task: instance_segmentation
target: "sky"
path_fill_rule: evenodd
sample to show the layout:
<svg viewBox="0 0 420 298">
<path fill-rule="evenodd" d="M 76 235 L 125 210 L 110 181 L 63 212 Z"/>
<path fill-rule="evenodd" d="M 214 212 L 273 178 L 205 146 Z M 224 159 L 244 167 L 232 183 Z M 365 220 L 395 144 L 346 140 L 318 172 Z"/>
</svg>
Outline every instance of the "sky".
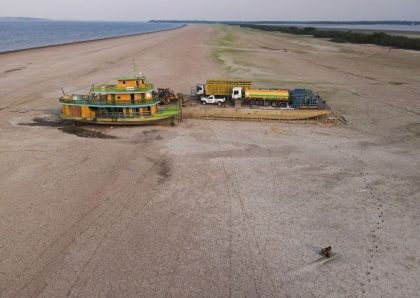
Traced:
<svg viewBox="0 0 420 298">
<path fill-rule="evenodd" d="M 257 20 L 280 21 L 317 21 L 324 20 L 328 21 L 395 20 L 420 20 L 420 0 L 176 0 L 50 0 L 0 0 L 0 16 L 33 17 L 66 20 L 102 20 L 125 21 L 146 21 L 151 19 L 208 20 L 221 20 L 244 21 Z"/>
</svg>

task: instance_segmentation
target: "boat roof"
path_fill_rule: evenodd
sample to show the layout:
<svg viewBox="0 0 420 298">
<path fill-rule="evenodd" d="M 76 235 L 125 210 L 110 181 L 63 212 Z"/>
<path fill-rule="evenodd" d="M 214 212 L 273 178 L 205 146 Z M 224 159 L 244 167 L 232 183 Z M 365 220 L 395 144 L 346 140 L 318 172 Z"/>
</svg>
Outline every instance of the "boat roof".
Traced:
<svg viewBox="0 0 420 298">
<path fill-rule="evenodd" d="M 145 79 L 144 76 L 123 76 L 121 77 L 113 78 L 113 80 L 138 80 L 142 79 L 143 80 Z"/>
<path fill-rule="evenodd" d="M 243 79 L 219 79 L 215 78 L 217 79 L 208 79 L 207 82 L 237 82 L 252 83 L 252 81 L 251 80 Z"/>
<path fill-rule="evenodd" d="M 153 84 L 146 83 L 144 87 L 130 87 L 120 88 L 116 85 L 106 85 L 92 86 L 91 91 L 92 94 L 109 94 L 130 93 L 145 93 L 152 92 L 153 90 Z"/>
</svg>

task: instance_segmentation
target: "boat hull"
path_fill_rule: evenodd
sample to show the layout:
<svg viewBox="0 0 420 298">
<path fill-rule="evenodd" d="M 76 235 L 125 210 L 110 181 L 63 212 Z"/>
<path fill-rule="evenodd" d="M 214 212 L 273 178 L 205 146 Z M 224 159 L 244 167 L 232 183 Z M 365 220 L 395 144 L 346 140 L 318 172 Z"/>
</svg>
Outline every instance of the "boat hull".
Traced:
<svg viewBox="0 0 420 298">
<path fill-rule="evenodd" d="M 143 125 L 161 123 L 170 122 L 172 123 L 178 121 L 178 114 L 174 115 L 167 115 L 159 117 L 159 116 L 152 117 L 130 118 L 86 118 L 70 116 L 71 117 L 61 115 L 61 119 L 68 120 L 76 122 L 96 124 L 107 125 Z"/>
</svg>

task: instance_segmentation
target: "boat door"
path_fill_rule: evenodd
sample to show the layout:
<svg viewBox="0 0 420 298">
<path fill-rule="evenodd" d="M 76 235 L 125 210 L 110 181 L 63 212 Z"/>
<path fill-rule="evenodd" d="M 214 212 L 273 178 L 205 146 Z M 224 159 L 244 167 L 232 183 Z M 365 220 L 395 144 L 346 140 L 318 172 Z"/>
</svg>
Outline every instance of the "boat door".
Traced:
<svg viewBox="0 0 420 298">
<path fill-rule="evenodd" d="M 111 95 L 112 103 L 114 106 L 115 104 L 115 94 L 113 94 Z"/>
</svg>

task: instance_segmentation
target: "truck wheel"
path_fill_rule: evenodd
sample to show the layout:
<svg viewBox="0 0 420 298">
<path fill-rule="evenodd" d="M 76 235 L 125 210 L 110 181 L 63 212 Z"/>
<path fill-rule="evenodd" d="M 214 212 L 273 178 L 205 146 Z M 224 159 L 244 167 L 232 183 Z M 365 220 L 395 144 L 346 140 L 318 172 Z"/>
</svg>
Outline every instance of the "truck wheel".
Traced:
<svg viewBox="0 0 420 298">
<path fill-rule="evenodd" d="M 272 107 L 276 107 L 277 106 L 276 102 L 273 101 L 271 104 Z"/>
<path fill-rule="evenodd" d="M 217 104 L 219 106 L 223 105 L 221 104 L 223 103 L 219 101 Z"/>
<path fill-rule="evenodd" d="M 207 103 L 204 101 L 202 101 L 202 104 L 205 105 Z"/>
</svg>

